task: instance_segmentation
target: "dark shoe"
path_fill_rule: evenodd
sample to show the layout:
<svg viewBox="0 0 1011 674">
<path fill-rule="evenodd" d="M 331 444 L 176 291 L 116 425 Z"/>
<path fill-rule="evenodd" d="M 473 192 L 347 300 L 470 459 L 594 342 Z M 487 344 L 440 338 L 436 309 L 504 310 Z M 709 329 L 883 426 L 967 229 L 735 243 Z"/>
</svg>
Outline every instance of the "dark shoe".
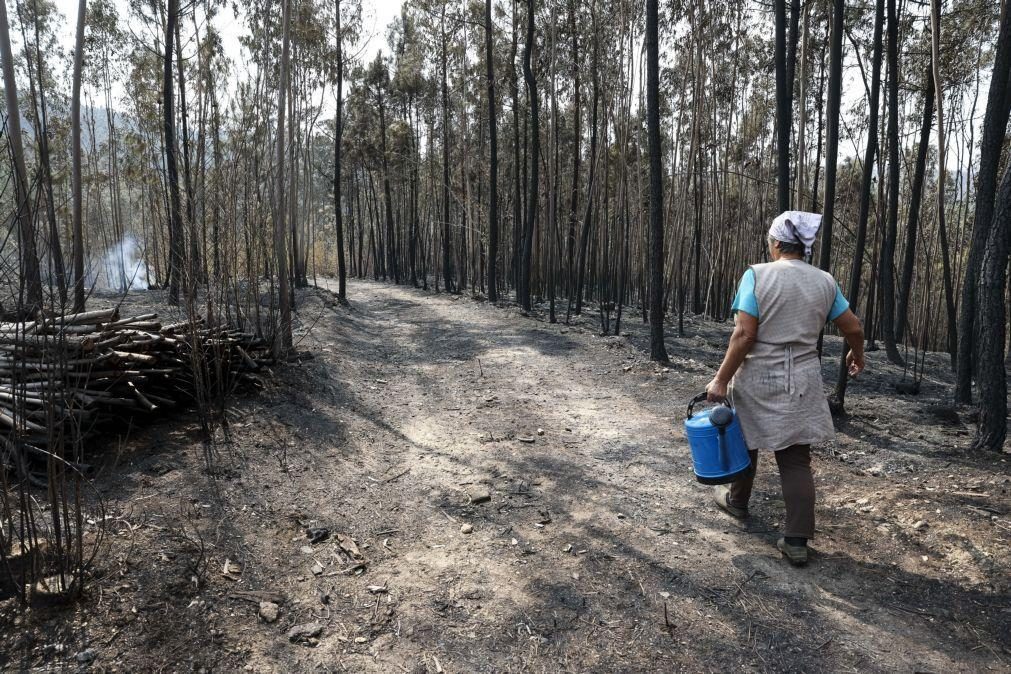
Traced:
<svg viewBox="0 0 1011 674">
<path fill-rule="evenodd" d="M 802 566 L 806 564 L 808 560 L 808 549 L 806 545 L 793 545 L 786 542 L 785 538 L 780 538 L 777 542 L 777 547 L 793 566 Z"/>
<path fill-rule="evenodd" d="M 748 517 L 748 509 L 736 506 L 730 503 L 730 489 L 724 485 L 719 485 L 714 488 L 713 496 L 717 505 L 726 512 L 735 518 L 742 519 Z"/>
</svg>

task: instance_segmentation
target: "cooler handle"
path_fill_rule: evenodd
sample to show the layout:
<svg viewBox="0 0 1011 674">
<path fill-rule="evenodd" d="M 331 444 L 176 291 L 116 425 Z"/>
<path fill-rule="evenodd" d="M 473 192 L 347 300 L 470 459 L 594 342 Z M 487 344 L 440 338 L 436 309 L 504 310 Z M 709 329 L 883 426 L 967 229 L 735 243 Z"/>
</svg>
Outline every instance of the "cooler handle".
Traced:
<svg viewBox="0 0 1011 674">
<path fill-rule="evenodd" d="M 695 405 L 706 400 L 708 396 L 708 392 L 703 391 L 690 400 L 687 409 L 687 418 L 691 418 L 693 415 Z M 728 396 L 722 403 L 731 409 L 735 409 Z"/>
</svg>

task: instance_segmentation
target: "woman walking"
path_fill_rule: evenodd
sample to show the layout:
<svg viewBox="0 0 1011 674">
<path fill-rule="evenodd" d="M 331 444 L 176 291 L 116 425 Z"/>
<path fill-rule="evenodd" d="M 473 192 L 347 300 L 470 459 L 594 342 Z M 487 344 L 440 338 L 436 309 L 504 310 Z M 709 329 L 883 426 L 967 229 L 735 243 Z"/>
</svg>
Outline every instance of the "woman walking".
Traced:
<svg viewBox="0 0 1011 674">
<path fill-rule="evenodd" d="M 717 486 L 714 493 L 717 504 L 734 517 L 746 517 L 760 450 L 773 452 L 779 468 L 786 510 L 785 534 L 776 545 L 795 566 L 808 562 L 807 541 L 813 538 L 815 529 L 815 493 L 809 447 L 830 440 L 835 432 L 823 387 L 817 341 L 826 322 L 832 320 L 851 347 L 847 358 L 850 376 L 856 377 L 864 368 L 863 329 L 832 275 L 806 263 L 821 224 L 821 215 L 789 210 L 774 219 L 767 239 L 772 262 L 754 265 L 745 271 L 732 307 L 736 325 L 720 369 L 706 388 L 710 402 L 722 401 L 730 391 L 752 461 L 751 473 L 728 486 Z"/>
</svg>

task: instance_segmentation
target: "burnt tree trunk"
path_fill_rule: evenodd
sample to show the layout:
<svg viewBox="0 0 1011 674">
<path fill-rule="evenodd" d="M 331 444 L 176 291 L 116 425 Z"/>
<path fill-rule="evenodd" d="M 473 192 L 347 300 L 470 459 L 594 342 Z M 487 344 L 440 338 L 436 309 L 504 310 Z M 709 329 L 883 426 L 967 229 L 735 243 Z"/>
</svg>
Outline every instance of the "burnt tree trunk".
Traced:
<svg viewBox="0 0 1011 674">
<path fill-rule="evenodd" d="M 928 63 L 925 77 L 924 98 L 920 136 L 911 188 L 906 234 L 906 241 L 896 314 L 895 331 L 896 341 L 901 342 L 904 338 L 908 317 L 908 306 L 915 266 L 915 256 L 918 234 L 919 221 L 933 115 L 934 101 L 934 83 L 932 69 L 932 63 Z"/>
<path fill-rule="evenodd" d="M 858 301 L 871 198 L 871 190 L 874 177 L 874 164 L 878 149 L 878 120 L 882 55 L 882 36 L 885 0 L 877 0 L 876 6 L 872 44 L 873 48 L 870 98 L 869 102 L 868 139 L 863 164 L 863 171 L 856 239 L 849 281 L 848 298 L 851 306 L 857 306 Z M 846 358 L 849 349 L 844 345 L 836 387 L 833 396 L 832 406 L 838 413 L 844 409 L 845 394 L 848 381 Z"/>
<path fill-rule="evenodd" d="M 1011 98 L 1008 94 L 1009 78 L 1011 71 L 1011 11 L 1005 9 L 996 43 L 993 72 L 990 84 L 980 146 L 980 157 L 975 198 L 975 212 L 969 253 L 966 264 L 958 322 L 958 338 L 955 398 L 957 402 L 969 403 L 972 396 L 971 385 L 974 372 L 973 358 L 977 311 L 976 301 L 977 279 L 990 225 L 992 221 L 1000 158 L 1011 108 Z M 934 34 L 939 30 L 939 6 L 933 11 Z M 943 95 L 938 88 L 938 99 Z M 932 5 L 940 1 L 933 0 Z"/>
<path fill-rule="evenodd" d="M 646 9 L 647 91 L 647 123 L 650 182 L 649 204 L 650 228 L 649 273 L 650 277 L 649 300 L 651 360 L 665 362 L 669 359 L 664 344 L 663 319 L 663 245 L 664 241 L 663 220 L 663 184 L 661 151 L 659 95 L 658 0 L 647 0 Z"/>
<path fill-rule="evenodd" d="M 904 364 L 896 346 L 895 321 L 895 254 L 900 187 L 899 162 L 899 107 L 898 98 L 899 90 L 898 61 L 898 18 L 895 0 L 887 0 L 888 115 L 887 126 L 888 153 L 887 204 L 884 232 L 880 254 L 879 276 L 882 305 L 879 320 L 888 359 L 899 366 Z"/>
<path fill-rule="evenodd" d="M 489 114 L 490 163 L 489 186 L 490 190 L 488 210 L 489 243 L 487 277 L 489 302 L 498 302 L 498 246 L 499 240 L 498 223 L 498 167 L 497 122 L 495 98 L 492 5 L 492 0 L 485 1 L 486 80 Z"/>
</svg>

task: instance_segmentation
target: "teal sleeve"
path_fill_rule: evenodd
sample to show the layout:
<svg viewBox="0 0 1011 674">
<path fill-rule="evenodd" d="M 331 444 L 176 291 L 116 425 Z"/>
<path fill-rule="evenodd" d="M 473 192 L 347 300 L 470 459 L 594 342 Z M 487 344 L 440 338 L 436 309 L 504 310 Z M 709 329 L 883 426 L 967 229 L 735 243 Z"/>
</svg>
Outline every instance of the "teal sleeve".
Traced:
<svg viewBox="0 0 1011 674">
<path fill-rule="evenodd" d="M 755 278 L 754 269 L 748 268 L 742 277 L 739 285 L 738 290 L 731 307 L 733 312 L 742 311 L 756 318 L 760 318 L 758 302 L 755 293 Z"/>
<path fill-rule="evenodd" d="M 836 319 L 848 310 L 850 307 L 848 300 L 842 294 L 841 290 L 837 283 L 837 291 L 829 315 L 829 320 L 831 321 Z"/>
</svg>

